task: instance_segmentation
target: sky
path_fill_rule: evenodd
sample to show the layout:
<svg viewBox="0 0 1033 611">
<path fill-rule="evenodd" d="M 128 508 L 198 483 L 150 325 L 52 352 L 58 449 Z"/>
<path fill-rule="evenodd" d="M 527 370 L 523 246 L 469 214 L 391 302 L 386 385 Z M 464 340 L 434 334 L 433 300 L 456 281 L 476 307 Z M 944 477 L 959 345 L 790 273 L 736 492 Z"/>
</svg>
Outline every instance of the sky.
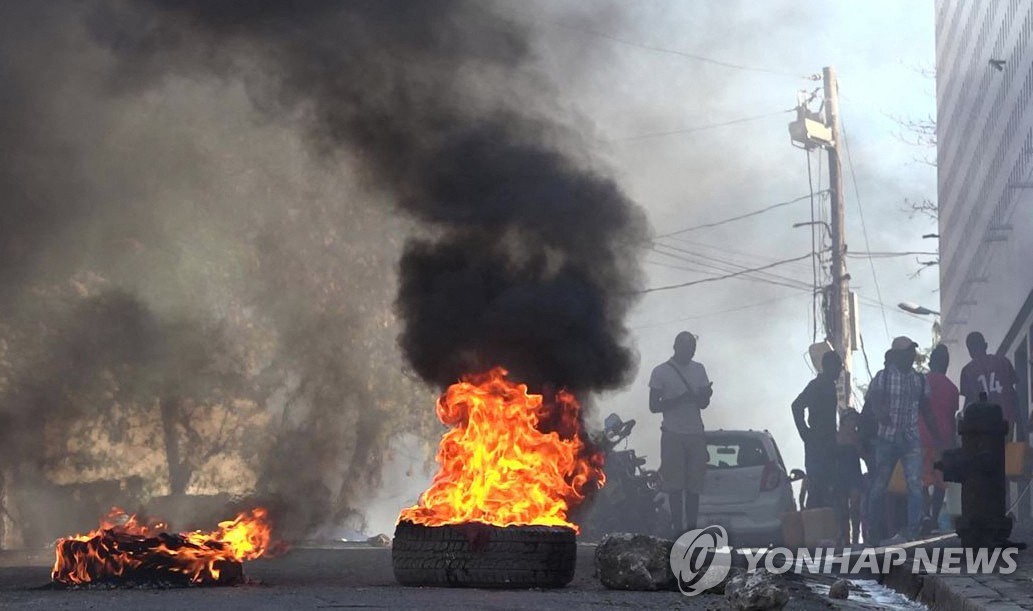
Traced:
<svg viewBox="0 0 1033 611">
<path fill-rule="evenodd" d="M 935 250 L 935 241 L 920 237 L 937 229 L 933 220 L 909 214 L 904 200 L 936 199 L 936 170 L 921 160 L 935 158 L 934 151 L 909 144 L 897 118 L 922 119 L 935 116 L 933 7 L 931 2 L 874 2 L 654 0 L 621 5 L 569 1 L 498 4 L 502 10 L 535 25 L 538 60 L 556 86 L 554 105 L 578 118 L 576 127 L 594 144 L 591 152 L 605 160 L 631 198 L 644 208 L 657 235 L 723 219 L 809 194 L 807 153 L 791 146 L 787 128 L 799 90 L 811 91 L 821 83 L 805 78 L 833 65 L 840 83 L 840 108 L 849 159 L 844 159 L 847 249 L 855 253 Z M 670 357 L 674 335 L 685 329 L 699 336 L 697 360 L 706 366 L 716 392 L 703 418 L 708 429 L 766 429 L 773 434 L 788 468 L 803 467 L 803 447 L 792 421 L 790 404 L 814 373 L 805 355 L 814 335 L 810 291 L 742 277 L 645 295 L 630 316 L 629 326 L 640 360 L 634 380 L 623 390 L 591 398 L 595 424 L 611 411 L 638 423 L 627 445 L 647 457 L 649 468 L 658 466 L 660 417 L 647 411 L 650 370 Z M 682 259 L 650 251 L 645 257 L 648 288 L 713 276 L 686 268 L 722 261 L 753 268 L 811 252 L 811 232 L 791 224 L 810 220 L 810 203 L 804 200 L 737 222 L 680 234 L 683 241 L 658 240 L 681 250 L 659 248 Z M 938 310 L 938 271 L 934 266 L 915 277 L 917 256 L 890 258 L 848 258 L 851 287 L 862 299 L 859 322 L 872 372 L 877 371 L 893 336 L 908 335 L 925 347 L 931 343 L 931 319 L 902 313 L 894 304 L 909 300 Z M 391 466 L 379 499 L 390 502 L 421 488 L 410 464 Z M 779 276 L 811 285 L 812 266 L 807 259 L 769 270 Z M 825 153 L 815 151 L 810 160 L 814 190 L 827 186 Z M 855 381 L 863 385 L 870 379 L 861 352 L 854 354 Z M 640 137 L 763 116 L 723 127 L 650 137 Z"/>
<path fill-rule="evenodd" d="M 842 117 L 850 163 L 844 163 L 847 246 L 853 252 L 930 251 L 936 244 L 920 237 L 935 230 L 934 221 L 905 212 L 905 199 L 935 198 L 935 169 L 921 162 L 930 152 L 904 142 L 896 117 L 923 118 L 936 115 L 933 78 L 922 74 L 934 66 L 933 10 L 930 3 L 871 2 L 638 2 L 628 28 L 614 34 L 622 40 L 772 72 L 737 69 L 576 32 L 554 47 L 556 56 L 582 45 L 607 56 L 608 74 L 585 79 L 579 103 L 607 143 L 606 150 L 631 197 L 646 209 L 657 235 L 734 216 L 808 194 L 807 153 L 789 145 L 789 113 L 698 132 L 632 140 L 619 139 L 731 121 L 795 107 L 797 90 L 821 85 L 801 77 L 833 65 L 839 75 Z M 635 380 L 627 389 L 598 399 L 597 414 L 615 413 L 639 422 L 629 444 L 657 463 L 659 416 L 648 414 L 648 373 L 670 355 L 674 334 L 685 329 L 700 336 L 697 359 L 707 367 L 716 393 L 704 417 L 708 429 L 745 427 L 772 431 L 789 468 L 802 465 L 803 449 L 790 419 L 790 402 L 814 374 L 804 355 L 812 339 L 811 300 L 807 291 L 746 279 L 728 280 L 645 295 L 629 321 L 642 360 Z M 924 346 L 930 342 L 930 320 L 908 315 L 894 306 L 903 300 L 938 308 L 936 267 L 912 278 L 918 266 L 914 256 L 873 260 L 849 258 L 852 287 L 863 300 L 859 321 L 873 372 L 879 369 L 891 337 L 908 334 Z M 807 199 L 739 222 L 681 234 L 688 242 L 661 241 L 694 253 L 753 267 L 810 253 L 810 232 L 790 225 L 811 219 Z M 705 277 L 700 273 L 670 267 L 687 265 L 667 255 L 647 254 L 648 286 L 669 285 Z M 772 268 L 775 273 L 811 284 L 809 261 Z M 827 171 L 823 153 L 811 153 L 814 183 Z M 857 383 L 868 382 L 863 356 L 858 351 L 853 362 Z"/>
</svg>

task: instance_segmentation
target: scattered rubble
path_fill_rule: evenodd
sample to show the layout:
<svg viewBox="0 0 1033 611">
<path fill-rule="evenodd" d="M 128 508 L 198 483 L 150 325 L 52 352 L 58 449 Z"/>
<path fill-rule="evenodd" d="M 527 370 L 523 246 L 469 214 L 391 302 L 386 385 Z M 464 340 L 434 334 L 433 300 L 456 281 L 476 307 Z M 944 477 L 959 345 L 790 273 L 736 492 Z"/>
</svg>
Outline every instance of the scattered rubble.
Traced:
<svg viewBox="0 0 1033 611">
<path fill-rule="evenodd" d="M 673 542 L 668 540 L 646 535 L 625 533 L 615 533 L 606 536 L 598 546 L 595 553 L 595 564 L 599 578 L 605 587 L 612 589 L 633 590 L 677 590 L 677 582 L 670 566 L 670 556 Z"/>
<path fill-rule="evenodd" d="M 382 533 L 368 538 L 367 542 L 371 547 L 386 548 L 390 548 L 392 544 L 392 539 L 387 535 Z"/>
<path fill-rule="evenodd" d="M 851 585 L 849 581 L 845 579 L 839 579 L 834 583 L 833 583 L 829 590 L 829 598 L 836 599 L 844 600 L 849 598 L 850 585 Z"/>
<path fill-rule="evenodd" d="M 729 572 L 723 580 L 718 584 L 704 591 L 708 594 L 723 595 L 726 593 L 726 589 L 729 583 L 735 578 L 745 574 L 746 570 L 742 568 L 732 566 L 729 570 Z"/>
<path fill-rule="evenodd" d="M 784 608 L 789 600 L 789 595 L 784 586 L 777 582 L 776 578 L 762 568 L 753 573 L 740 574 L 729 580 L 725 588 L 726 597 L 734 609 L 741 611 L 755 611 L 778 610 Z"/>
</svg>

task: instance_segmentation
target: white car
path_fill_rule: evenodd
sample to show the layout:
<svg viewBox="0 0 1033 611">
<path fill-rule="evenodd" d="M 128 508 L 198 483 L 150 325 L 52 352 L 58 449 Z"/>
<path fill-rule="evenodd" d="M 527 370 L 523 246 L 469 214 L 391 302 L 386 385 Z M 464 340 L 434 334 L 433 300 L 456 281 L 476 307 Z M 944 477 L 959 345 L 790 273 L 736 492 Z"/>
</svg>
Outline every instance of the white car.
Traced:
<svg viewBox="0 0 1033 611">
<path fill-rule="evenodd" d="M 782 538 L 781 515 L 796 509 L 789 477 L 773 437 L 767 431 L 717 430 L 704 433 L 708 458 L 703 490 L 700 499 L 698 526 L 721 525 L 727 530 L 731 546 L 736 547 L 763 547 L 780 544 Z"/>
</svg>

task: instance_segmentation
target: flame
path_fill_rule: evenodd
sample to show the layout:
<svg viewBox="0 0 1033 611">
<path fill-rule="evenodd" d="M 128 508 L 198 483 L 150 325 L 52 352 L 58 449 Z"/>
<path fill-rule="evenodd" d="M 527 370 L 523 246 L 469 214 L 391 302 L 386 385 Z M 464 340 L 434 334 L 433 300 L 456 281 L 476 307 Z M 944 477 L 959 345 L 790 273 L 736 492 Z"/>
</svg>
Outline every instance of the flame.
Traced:
<svg viewBox="0 0 1033 611">
<path fill-rule="evenodd" d="M 508 381 L 506 369 L 497 367 L 486 373 L 469 375 L 447 389 L 437 402 L 437 414 L 442 423 L 453 428 L 442 437 L 437 457 L 440 468 L 428 490 L 423 493 L 417 505 L 403 510 L 398 520 L 433 526 L 477 522 L 499 526 L 518 525 L 566 526 L 578 531 L 577 525 L 568 521 L 568 512 L 584 501 L 586 485 L 601 486 L 604 480 L 602 471 L 603 455 L 589 452 L 583 438 L 579 404 L 571 393 L 561 390 L 547 403 L 541 394 L 528 394 L 526 385 Z"/>
<path fill-rule="evenodd" d="M 220 522 L 216 531 L 208 533 L 198 531 L 173 535 L 161 531 L 167 526 L 161 522 L 144 523 L 118 508 L 113 508 L 102 520 L 99 528 L 84 535 L 80 534 L 59 540 L 56 547 L 56 557 L 52 575 L 54 581 L 71 585 L 127 576 L 137 570 L 169 572 L 185 576 L 193 583 L 218 582 L 221 573 L 217 563 L 247 561 L 260 557 L 268 550 L 271 538 L 271 529 L 266 509 L 258 508 L 240 514 L 233 520 Z"/>
</svg>

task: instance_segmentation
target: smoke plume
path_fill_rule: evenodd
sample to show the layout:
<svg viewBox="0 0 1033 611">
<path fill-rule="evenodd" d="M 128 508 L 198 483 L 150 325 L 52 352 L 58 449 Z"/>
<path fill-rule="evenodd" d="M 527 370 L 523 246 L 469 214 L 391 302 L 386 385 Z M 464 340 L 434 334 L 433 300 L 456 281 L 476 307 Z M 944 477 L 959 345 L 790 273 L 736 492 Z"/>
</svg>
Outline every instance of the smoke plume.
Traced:
<svg viewBox="0 0 1033 611">
<path fill-rule="evenodd" d="M 627 381 L 635 362 L 623 322 L 638 284 L 638 250 L 646 233 L 643 216 L 547 103 L 551 85 L 536 69 L 528 30 L 482 3 L 453 0 L 405 1 L 152 0 L 96 3 L 6 3 L 0 13 L 0 141 L 0 273 L 5 345 L 20 348 L 4 387 L 2 442 L 36 422 L 81 414 L 84 379 L 104 375 L 138 380 L 91 391 L 152 410 L 248 401 L 261 406 L 280 425 L 254 465 L 260 491 L 306 501 L 298 529 L 312 528 L 336 505 L 338 520 L 354 509 L 353 494 L 375 484 L 389 435 L 431 426 L 426 392 L 398 369 L 396 349 L 421 380 L 438 389 L 465 373 L 503 364 L 523 381 L 588 391 L 614 388 Z M 97 363 L 61 349 L 78 336 L 108 348 Z M 55 460 L 42 446 L 14 457 L 44 470 Z M 65 395 L 41 392 L 48 378 L 73 384 Z M 177 416 L 167 425 L 190 437 L 189 419 Z M 208 463 L 185 464 L 187 482 Z M 183 334 L 211 341 L 176 341 Z M 170 361 L 184 374 L 167 375 Z"/>
<path fill-rule="evenodd" d="M 120 10 L 104 16 L 102 33 L 128 65 L 127 75 L 141 75 L 183 67 L 222 71 L 246 58 L 256 61 L 258 105 L 280 115 L 301 114 L 311 140 L 325 152 L 354 156 L 377 185 L 390 191 L 400 208 L 435 228 L 436 237 L 410 241 L 401 260 L 398 309 L 405 323 L 400 346 L 418 374 L 434 384 L 447 385 L 464 373 L 503 364 L 528 381 L 557 383 L 579 389 L 614 388 L 624 381 L 633 363 L 622 322 L 636 281 L 635 249 L 645 232 L 639 211 L 611 180 L 558 149 L 559 130 L 543 119 L 521 115 L 497 99 L 478 105 L 477 75 L 486 70 L 516 71 L 529 55 L 525 34 L 478 3 L 447 0 L 417 3 L 398 1 L 288 3 L 199 0 L 195 2 L 151 2 L 151 10 L 125 21 Z"/>
</svg>

